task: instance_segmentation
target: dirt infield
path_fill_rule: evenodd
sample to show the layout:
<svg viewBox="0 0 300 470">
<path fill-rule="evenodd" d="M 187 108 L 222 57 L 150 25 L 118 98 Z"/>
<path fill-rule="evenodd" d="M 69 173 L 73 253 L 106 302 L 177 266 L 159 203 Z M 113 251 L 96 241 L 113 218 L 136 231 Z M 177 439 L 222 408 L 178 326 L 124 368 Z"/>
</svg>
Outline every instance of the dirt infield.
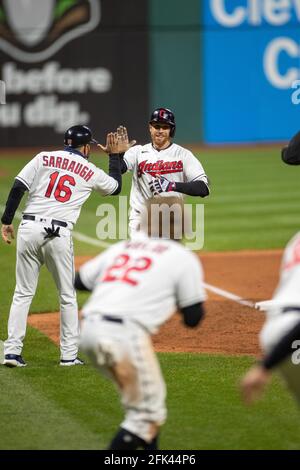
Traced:
<svg viewBox="0 0 300 470">
<path fill-rule="evenodd" d="M 260 354 L 258 342 L 258 333 L 264 321 L 264 314 L 252 308 L 243 306 L 209 291 L 206 306 L 206 316 L 200 327 L 196 329 L 188 329 L 183 326 L 180 315 L 174 315 L 153 339 L 155 350 L 162 352 L 196 352 L 223 353 L 233 355 L 251 355 L 256 356 Z M 246 251 L 219 253 L 206 253 L 201 255 L 205 273 L 205 281 L 209 284 L 220 288 L 252 301 L 266 300 L 270 298 L 278 280 L 278 273 L 282 251 L 278 249 L 268 251 Z M 58 344 L 59 337 L 59 314 L 55 313 L 30 315 L 29 320 L 30 325 L 42 331 Z M 77 268 L 89 257 L 81 257 L 76 259 Z"/>
</svg>

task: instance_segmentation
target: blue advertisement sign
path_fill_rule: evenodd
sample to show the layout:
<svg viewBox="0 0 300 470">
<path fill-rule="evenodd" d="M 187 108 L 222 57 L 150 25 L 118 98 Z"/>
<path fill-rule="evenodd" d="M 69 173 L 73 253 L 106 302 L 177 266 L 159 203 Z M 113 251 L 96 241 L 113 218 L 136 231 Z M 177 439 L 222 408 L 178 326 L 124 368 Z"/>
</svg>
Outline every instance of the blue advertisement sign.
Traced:
<svg viewBox="0 0 300 470">
<path fill-rule="evenodd" d="M 288 140 L 300 127 L 300 0 L 205 0 L 203 13 L 204 29 L 203 71 L 204 85 L 203 93 L 204 111 L 204 138 L 207 143 L 216 143 L 274 141 Z"/>
</svg>

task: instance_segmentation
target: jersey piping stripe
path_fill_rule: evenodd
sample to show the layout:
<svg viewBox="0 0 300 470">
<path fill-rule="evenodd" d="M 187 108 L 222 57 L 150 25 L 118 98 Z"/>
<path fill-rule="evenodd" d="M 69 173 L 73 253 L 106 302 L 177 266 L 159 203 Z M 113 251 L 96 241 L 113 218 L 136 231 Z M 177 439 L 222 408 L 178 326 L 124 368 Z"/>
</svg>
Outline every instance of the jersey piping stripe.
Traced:
<svg viewBox="0 0 300 470">
<path fill-rule="evenodd" d="M 204 173 L 201 174 L 192 179 L 191 182 L 194 181 L 195 181 L 199 178 L 205 176 L 206 179 L 208 179 L 206 174 Z"/>
<path fill-rule="evenodd" d="M 125 163 L 127 167 L 127 171 L 129 167 L 129 166 L 128 162 L 125 156 L 124 155 L 123 160 Z"/>
<path fill-rule="evenodd" d="M 72 234 L 70 234 L 70 251 L 72 254 L 72 280 L 73 294 L 74 292 L 76 296 L 76 291 L 74 283 L 75 277 L 75 267 L 74 250 L 73 243 Z"/>
<path fill-rule="evenodd" d="M 184 172 L 183 171 L 183 169 L 178 169 L 180 170 L 174 169 L 170 169 L 166 170 L 146 170 L 141 173 L 144 174 L 150 174 L 151 176 L 155 176 L 157 173 L 162 174 L 180 173 Z"/>
<path fill-rule="evenodd" d="M 135 350 L 136 351 L 137 367 L 140 373 L 140 385 L 141 391 L 143 398 L 142 400 L 146 406 L 144 408 L 147 414 L 151 412 L 148 410 L 147 405 L 151 397 L 149 393 L 149 387 L 152 383 L 151 378 L 147 376 L 148 364 L 144 362 L 143 353 L 142 355 L 143 348 L 140 346 L 139 341 L 140 340 L 139 336 L 134 334 L 131 338 L 132 338 L 132 343 Z"/>
<path fill-rule="evenodd" d="M 143 397 L 142 401 L 144 402 L 145 406 L 143 410 L 145 414 L 144 419 L 149 419 L 149 415 L 151 416 L 153 410 L 146 405 L 149 405 L 153 396 L 153 390 L 150 389 L 153 388 L 153 382 L 152 378 L 148 373 L 148 361 L 145 362 L 142 351 L 145 349 L 140 345 L 140 337 L 134 334 L 132 337 L 132 343 L 136 352 L 137 366 L 139 370 L 140 374 L 140 384 L 141 392 Z M 141 431 L 143 425 L 141 422 Z"/>
<path fill-rule="evenodd" d="M 22 182 L 28 189 L 29 191 L 30 189 L 30 188 L 27 182 L 22 178 L 18 176 L 14 179 L 16 179 Z"/>
</svg>

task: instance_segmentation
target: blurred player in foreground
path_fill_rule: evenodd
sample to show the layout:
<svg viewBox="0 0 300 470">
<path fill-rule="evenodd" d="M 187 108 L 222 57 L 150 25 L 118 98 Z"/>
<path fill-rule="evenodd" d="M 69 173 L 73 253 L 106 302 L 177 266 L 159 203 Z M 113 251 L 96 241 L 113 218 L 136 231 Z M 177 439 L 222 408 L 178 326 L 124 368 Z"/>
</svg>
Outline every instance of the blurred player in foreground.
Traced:
<svg viewBox="0 0 300 470">
<path fill-rule="evenodd" d="M 296 133 L 298 134 L 295 134 L 284 148 L 282 148 L 281 155 L 282 161 L 290 165 L 300 165 L 300 132 Z"/>
<path fill-rule="evenodd" d="M 262 394 L 266 386 L 270 382 L 273 369 L 278 369 L 285 380 L 291 392 L 300 404 L 300 291 L 299 287 L 300 275 L 300 233 L 297 233 L 288 244 L 285 250 L 282 261 L 281 270 L 280 281 L 272 300 L 258 304 L 263 309 L 267 310 L 267 319 L 260 334 L 260 341 L 265 354 L 260 364 L 256 365 L 250 369 L 243 379 L 241 385 L 241 389 L 244 400 L 248 404 L 259 398 Z"/>
<path fill-rule="evenodd" d="M 183 234 L 183 205 L 179 198 L 156 198 L 149 201 L 142 217 L 142 231 L 133 240 L 120 242 L 84 265 L 76 275 L 75 284 L 76 289 L 93 291 L 83 310 L 83 316 L 81 338 L 81 347 L 91 358 L 94 364 L 117 385 L 122 398 L 122 403 L 125 409 L 125 418 L 109 446 L 109 450 L 157 449 L 159 429 L 166 419 L 166 390 L 164 380 L 151 341 L 151 335 L 157 332 L 160 326 L 168 320 L 177 308 L 182 315 L 185 326 L 196 327 L 204 315 L 203 304 L 205 297 L 202 268 L 199 258 L 180 244 Z M 161 214 L 157 217 L 157 210 Z"/>
</svg>

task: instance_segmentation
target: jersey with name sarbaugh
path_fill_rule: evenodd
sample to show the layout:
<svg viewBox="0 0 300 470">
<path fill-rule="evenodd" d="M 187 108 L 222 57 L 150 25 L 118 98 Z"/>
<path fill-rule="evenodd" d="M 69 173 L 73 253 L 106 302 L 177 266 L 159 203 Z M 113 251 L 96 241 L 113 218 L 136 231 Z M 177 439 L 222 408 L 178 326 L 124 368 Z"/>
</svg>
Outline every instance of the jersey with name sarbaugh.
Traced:
<svg viewBox="0 0 300 470">
<path fill-rule="evenodd" d="M 117 188 L 118 182 L 83 157 L 77 152 L 73 152 L 66 150 L 61 151 L 47 152 L 42 152 L 36 155 L 21 171 L 16 178 L 22 182 L 29 190 L 29 194 L 24 212 L 30 214 L 66 221 L 74 224 L 77 220 L 82 206 L 89 196 L 93 189 L 97 191 L 102 195 L 108 195 L 114 192 Z"/>
<path fill-rule="evenodd" d="M 133 321 L 139 324 L 151 334 L 157 332 L 158 328 L 173 314 L 177 307 L 182 308 L 204 301 L 206 297 L 203 285 L 203 271 L 199 258 L 193 253 L 179 243 L 174 241 L 159 239 L 152 239 L 140 236 L 139 238 L 118 243 L 84 265 L 80 268 L 80 277 L 85 287 L 93 291 L 88 301 L 83 308 L 84 317 L 92 315 L 110 315 Z"/>
<path fill-rule="evenodd" d="M 138 217 L 135 211 L 141 212 L 145 204 L 146 200 L 152 197 L 152 193 L 149 188 L 149 184 L 156 175 L 159 174 L 165 177 L 170 181 L 179 182 L 204 181 L 208 186 L 208 179 L 200 162 L 190 151 L 174 143 L 167 148 L 159 151 L 155 149 L 151 143 L 142 146 L 140 145 L 133 147 L 126 152 L 124 157 L 128 170 L 133 172 L 132 185 L 130 197 L 130 204 L 131 210 L 130 219 Z M 174 196 L 182 197 L 182 194 L 171 192 L 160 194 L 165 197 Z"/>
</svg>

